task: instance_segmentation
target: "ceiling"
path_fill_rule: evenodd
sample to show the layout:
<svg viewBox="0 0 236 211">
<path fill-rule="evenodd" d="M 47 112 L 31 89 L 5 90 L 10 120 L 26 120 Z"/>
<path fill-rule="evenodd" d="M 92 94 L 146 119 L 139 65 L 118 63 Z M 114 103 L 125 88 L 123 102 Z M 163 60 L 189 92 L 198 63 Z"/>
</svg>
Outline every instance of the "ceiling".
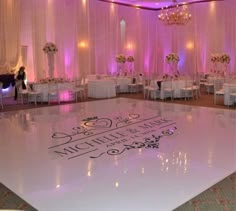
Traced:
<svg viewBox="0 0 236 211">
<path fill-rule="evenodd" d="M 120 5 L 133 7 L 142 9 L 153 10 L 158 10 L 169 7 L 169 8 L 175 5 L 174 1 L 181 5 L 184 4 L 191 4 L 204 3 L 214 1 L 225 1 L 223 0 L 97 0 L 100 1 L 110 3 L 114 3 Z"/>
</svg>

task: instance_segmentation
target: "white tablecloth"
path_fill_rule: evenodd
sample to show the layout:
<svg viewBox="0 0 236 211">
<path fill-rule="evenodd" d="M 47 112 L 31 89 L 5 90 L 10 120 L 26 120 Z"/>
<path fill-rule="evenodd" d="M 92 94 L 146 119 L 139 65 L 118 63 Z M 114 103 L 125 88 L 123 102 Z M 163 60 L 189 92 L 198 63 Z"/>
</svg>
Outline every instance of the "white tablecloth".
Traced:
<svg viewBox="0 0 236 211">
<path fill-rule="evenodd" d="M 224 83 L 223 88 L 224 86 L 224 105 L 232 105 L 233 103 L 233 102 L 230 98 L 230 94 L 232 91 L 236 92 L 236 83 Z"/>
<path fill-rule="evenodd" d="M 88 97 L 95 98 L 111 98 L 116 96 L 116 87 L 115 80 L 88 80 Z"/>
<path fill-rule="evenodd" d="M 114 80 L 116 80 L 116 84 L 119 85 L 119 92 L 122 93 L 128 93 L 129 89 L 128 91 L 128 84 L 131 84 L 132 82 L 132 78 L 126 77 L 118 77 Z"/>
<path fill-rule="evenodd" d="M 60 101 L 65 101 L 72 100 L 71 97 L 70 93 L 69 95 L 69 90 L 71 90 L 74 86 L 74 82 L 57 82 L 58 86 L 58 88 L 60 95 Z M 32 83 L 31 85 L 33 89 L 33 90 L 41 92 L 42 94 L 41 100 L 44 102 L 47 102 L 48 100 L 48 83 Z"/>
<path fill-rule="evenodd" d="M 181 93 L 181 89 L 185 87 L 186 81 L 187 80 L 175 80 L 173 81 L 172 82 L 172 89 L 174 90 L 173 93 L 173 97 L 176 98 L 183 98 L 184 96 L 182 92 Z M 161 91 L 160 98 L 163 99 L 164 99 L 164 94 L 162 90 Z M 164 82 L 165 84 L 166 82 L 166 81 L 162 81 L 161 84 L 162 87 Z M 168 84 L 168 81 L 167 82 Z"/>
</svg>

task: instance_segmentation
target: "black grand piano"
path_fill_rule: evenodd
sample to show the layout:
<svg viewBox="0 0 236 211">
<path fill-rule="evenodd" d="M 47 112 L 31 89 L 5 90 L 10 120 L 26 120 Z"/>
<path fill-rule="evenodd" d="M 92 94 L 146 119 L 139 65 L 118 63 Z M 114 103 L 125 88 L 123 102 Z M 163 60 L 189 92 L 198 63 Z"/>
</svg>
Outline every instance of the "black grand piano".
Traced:
<svg viewBox="0 0 236 211">
<path fill-rule="evenodd" d="M 9 85 L 12 85 L 12 87 L 15 86 L 15 75 L 13 74 L 1 74 L 0 77 L 0 82 L 4 83 L 3 84 L 3 89 L 5 89 L 11 86 Z"/>
</svg>

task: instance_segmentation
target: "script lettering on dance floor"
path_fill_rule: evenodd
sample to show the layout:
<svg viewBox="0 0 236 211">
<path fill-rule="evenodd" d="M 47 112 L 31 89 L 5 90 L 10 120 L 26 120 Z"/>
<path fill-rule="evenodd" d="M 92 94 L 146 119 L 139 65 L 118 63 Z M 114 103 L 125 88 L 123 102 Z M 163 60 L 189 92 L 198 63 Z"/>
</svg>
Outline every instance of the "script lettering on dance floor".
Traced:
<svg viewBox="0 0 236 211">
<path fill-rule="evenodd" d="M 160 116 L 155 116 L 147 118 L 141 117 L 141 114 L 128 114 L 127 116 L 109 117 L 100 117 L 96 116 L 87 118 L 82 120 L 80 126 L 75 126 L 69 131 L 62 131 L 53 133 L 51 138 L 53 145 L 48 148 L 49 152 L 58 158 L 65 158 L 69 160 L 83 156 L 88 156 L 89 158 L 96 159 L 105 156 L 109 156 L 120 155 L 128 151 L 142 148 L 149 149 L 155 149 L 159 148 L 160 140 L 165 137 L 173 135 L 177 129 L 176 121 L 164 118 Z"/>
</svg>

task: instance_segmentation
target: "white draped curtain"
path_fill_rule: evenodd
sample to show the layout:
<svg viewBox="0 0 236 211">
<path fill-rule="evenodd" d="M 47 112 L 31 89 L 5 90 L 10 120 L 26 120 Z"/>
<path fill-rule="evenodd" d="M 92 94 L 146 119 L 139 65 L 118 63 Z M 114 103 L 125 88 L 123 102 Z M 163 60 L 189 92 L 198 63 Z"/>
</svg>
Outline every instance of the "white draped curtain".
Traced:
<svg viewBox="0 0 236 211">
<path fill-rule="evenodd" d="M 19 1 L 9 0 L 8 1 L 4 0 L 0 2 L 0 73 L 3 72 L 3 73 L 8 72 L 14 71 L 15 67 L 16 69 L 20 58 L 20 24 L 20 3 Z"/>
<path fill-rule="evenodd" d="M 228 67 L 231 72 L 236 72 L 235 56 L 236 48 L 236 30 L 235 17 L 236 5 L 234 0 L 196 4 L 189 6 L 193 18 L 189 24 L 182 26 L 166 26 L 157 19 L 158 12 L 145 10 L 138 10 L 133 8 L 92 0 L 0 0 L 0 74 L 12 69 L 16 69 L 23 64 L 21 46 L 27 46 L 26 65 L 27 76 L 29 81 L 33 81 L 48 77 L 47 55 L 41 50 L 46 42 L 52 42 L 57 45 L 58 51 L 55 56 L 55 68 L 54 77 L 61 77 L 70 79 L 84 77 L 89 74 L 115 74 L 117 70 L 115 55 L 121 54 L 134 56 L 135 60 L 133 66 L 135 73 L 143 73 L 149 77 L 161 75 L 169 68 L 164 56 L 172 52 L 177 53 L 180 58 L 178 69 L 183 74 L 192 75 L 198 72 L 209 72 L 212 67 L 210 57 L 212 53 L 228 53 L 232 59 Z M 120 24 L 122 19 L 126 25 Z M 128 63 L 124 66 L 128 71 Z"/>
</svg>

